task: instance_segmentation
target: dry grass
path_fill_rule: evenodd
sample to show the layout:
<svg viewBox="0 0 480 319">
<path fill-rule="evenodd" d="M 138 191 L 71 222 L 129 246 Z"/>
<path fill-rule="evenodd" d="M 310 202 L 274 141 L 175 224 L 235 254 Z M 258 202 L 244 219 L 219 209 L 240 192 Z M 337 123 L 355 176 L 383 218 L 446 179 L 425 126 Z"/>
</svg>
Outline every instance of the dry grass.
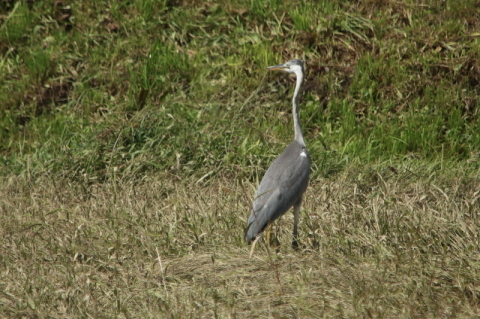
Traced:
<svg viewBox="0 0 480 319">
<path fill-rule="evenodd" d="M 292 221 L 290 214 L 282 218 L 273 228 L 273 241 L 281 244 L 268 252 L 263 244 L 258 245 L 253 257 L 249 258 L 249 247 L 243 242 L 243 233 L 254 185 L 242 184 L 234 179 L 219 178 L 206 185 L 171 182 L 176 178 L 159 176 L 140 184 L 127 181 L 86 186 L 46 177 L 31 181 L 21 176 L 2 180 L 1 195 L 0 234 L 3 238 L 0 248 L 0 316 L 12 318 L 68 317 L 207 318 L 236 318 L 253 317 L 276 318 L 353 318 L 360 317 L 383 318 L 471 318 L 479 316 L 480 287 L 479 224 L 477 213 L 479 209 L 480 181 L 476 173 L 457 166 L 447 168 L 434 164 L 409 168 L 367 167 L 346 169 L 344 173 L 313 183 L 307 192 L 301 224 L 302 251 L 296 252 L 290 248 Z"/>
<path fill-rule="evenodd" d="M 480 87 L 480 0 L 379 1 L 314 1 L 230 0 L 225 2 L 140 0 L 136 1 L 17 1 L 0 1 L 0 269 L 0 317 L 11 318 L 187 318 L 210 317 L 339 318 L 478 318 L 480 297 L 479 221 Z M 291 250 L 292 215 L 275 222 L 270 250 L 260 244 L 251 259 L 243 234 L 256 182 L 292 135 L 290 102 L 293 85 L 287 77 L 266 74 L 265 67 L 299 57 L 308 61 L 306 81 L 301 99 L 301 122 L 312 159 L 311 185 L 307 192 L 300 228 L 302 250 Z"/>
</svg>

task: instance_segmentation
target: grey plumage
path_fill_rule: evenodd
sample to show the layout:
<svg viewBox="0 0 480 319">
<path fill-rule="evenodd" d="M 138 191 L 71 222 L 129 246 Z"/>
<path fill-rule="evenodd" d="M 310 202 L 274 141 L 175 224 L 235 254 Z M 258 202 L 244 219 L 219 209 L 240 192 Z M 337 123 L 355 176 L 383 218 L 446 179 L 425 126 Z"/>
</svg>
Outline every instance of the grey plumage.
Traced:
<svg viewBox="0 0 480 319">
<path fill-rule="evenodd" d="M 292 246 L 297 246 L 299 212 L 302 202 L 303 194 L 308 186 L 310 169 L 310 160 L 307 148 L 304 142 L 298 115 L 298 105 L 297 101 L 304 74 L 303 63 L 299 60 L 293 60 L 284 64 L 270 67 L 269 70 L 280 70 L 291 73 L 295 73 L 297 77 L 296 85 L 294 95 L 292 101 L 293 108 L 294 128 L 295 135 L 294 140 L 275 160 L 268 169 L 261 182 L 256 194 L 251 215 L 248 220 L 248 229 L 246 234 L 246 238 L 249 242 L 255 239 L 267 226 L 285 213 L 293 206 L 294 208 L 294 222 L 293 239 Z"/>
</svg>

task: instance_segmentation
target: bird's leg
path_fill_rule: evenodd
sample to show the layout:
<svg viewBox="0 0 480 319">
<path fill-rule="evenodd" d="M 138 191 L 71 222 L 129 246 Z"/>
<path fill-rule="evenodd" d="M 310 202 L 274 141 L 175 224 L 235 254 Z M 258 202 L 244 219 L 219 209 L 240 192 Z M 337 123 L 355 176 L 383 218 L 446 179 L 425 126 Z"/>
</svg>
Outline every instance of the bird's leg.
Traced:
<svg viewBox="0 0 480 319">
<path fill-rule="evenodd" d="M 293 237 L 292 246 L 294 249 L 298 249 L 299 245 L 298 244 L 298 231 L 299 215 L 303 197 L 301 197 L 294 205 L 294 222 Z"/>
</svg>

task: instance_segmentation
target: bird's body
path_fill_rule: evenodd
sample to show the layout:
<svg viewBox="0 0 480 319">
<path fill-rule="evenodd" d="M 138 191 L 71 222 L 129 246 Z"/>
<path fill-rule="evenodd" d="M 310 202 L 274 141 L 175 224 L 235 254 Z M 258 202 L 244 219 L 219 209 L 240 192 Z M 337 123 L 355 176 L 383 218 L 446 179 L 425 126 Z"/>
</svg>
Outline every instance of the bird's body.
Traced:
<svg viewBox="0 0 480 319">
<path fill-rule="evenodd" d="M 292 245 L 296 247 L 297 245 L 299 211 L 301 206 L 303 195 L 308 185 L 310 168 L 310 158 L 304 141 L 299 122 L 297 97 L 303 80 L 303 63 L 299 60 L 292 60 L 282 65 L 270 67 L 267 69 L 276 70 L 282 70 L 291 73 L 295 73 L 297 77 L 297 81 L 293 101 L 293 111 L 295 136 L 294 140 L 275 160 L 268 169 L 261 182 L 256 194 L 251 215 L 248 220 L 248 229 L 246 234 L 246 238 L 249 242 L 255 239 L 267 226 L 285 213 L 293 206 L 294 208 L 294 223 L 293 240 Z"/>
<path fill-rule="evenodd" d="M 310 164 L 308 152 L 305 147 L 294 140 L 276 159 L 269 168 L 263 178 L 257 191 L 255 200 L 253 204 L 253 210 L 248 222 L 250 226 L 247 235 L 247 240 L 251 241 L 270 223 L 274 221 L 285 213 L 302 198 L 302 196 L 308 185 Z M 280 174 L 273 173 L 280 172 Z"/>
</svg>

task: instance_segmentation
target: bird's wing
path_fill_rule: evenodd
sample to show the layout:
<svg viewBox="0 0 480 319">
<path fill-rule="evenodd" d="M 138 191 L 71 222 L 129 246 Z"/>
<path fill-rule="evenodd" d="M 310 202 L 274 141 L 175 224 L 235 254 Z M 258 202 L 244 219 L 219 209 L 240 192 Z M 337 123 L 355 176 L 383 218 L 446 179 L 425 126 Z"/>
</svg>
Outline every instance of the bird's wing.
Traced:
<svg viewBox="0 0 480 319">
<path fill-rule="evenodd" d="M 283 214 L 298 201 L 307 187 L 309 178 L 310 164 L 308 153 L 306 149 L 300 147 L 293 142 L 277 158 L 268 169 L 261 182 L 253 206 L 252 213 L 248 221 L 250 226 L 246 236 L 252 240 L 256 235 L 264 229 L 269 222 L 272 222 Z"/>
</svg>

